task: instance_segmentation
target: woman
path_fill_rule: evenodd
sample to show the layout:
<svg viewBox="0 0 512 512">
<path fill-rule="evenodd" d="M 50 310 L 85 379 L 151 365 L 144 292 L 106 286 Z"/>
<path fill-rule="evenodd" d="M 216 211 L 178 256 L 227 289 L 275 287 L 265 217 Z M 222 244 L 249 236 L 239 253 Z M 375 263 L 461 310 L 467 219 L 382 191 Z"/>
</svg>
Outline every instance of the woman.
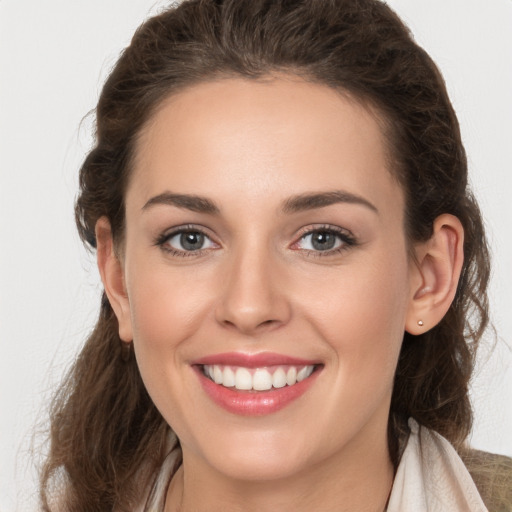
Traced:
<svg viewBox="0 0 512 512">
<path fill-rule="evenodd" d="M 438 70 L 389 7 L 375 0 L 349 0 L 306 2 L 188 1 L 149 20 L 139 29 L 106 82 L 97 109 L 97 144 L 83 163 L 76 213 L 80 235 L 96 252 L 105 289 L 100 317 L 55 405 L 51 451 L 42 479 L 43 507 L 70 510 L 390 510 L 506 510 L 510 505 L 510 466 L 508 461 L 470 452 L 463 444 L 471 428 L 471 410 L 467 391 L 475 350 L 487 322 L 488 255 L 479 211 L 467 186 L 467 165 L 456 118 Z M 53 494 L 48 489 L 60 482 L 61 491 Z"/>
</svg>

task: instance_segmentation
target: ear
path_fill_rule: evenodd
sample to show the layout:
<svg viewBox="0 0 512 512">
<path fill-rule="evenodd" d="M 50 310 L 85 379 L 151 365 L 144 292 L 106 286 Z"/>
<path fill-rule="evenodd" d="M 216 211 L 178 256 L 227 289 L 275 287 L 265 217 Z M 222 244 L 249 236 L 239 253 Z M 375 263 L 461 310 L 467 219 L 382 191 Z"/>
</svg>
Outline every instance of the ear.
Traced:
<svg viewBox="0 0 512 512">
<path fill-rule="evenodd" d="M 125 286 L 124 271 L 122 263 L 115 252 L 110 223 L 106 217 L 101 217 L 97 222 L 95 228 L 95 232 L 97 243 L 97 263 L 105 291 L 116 316 L 118 320 L 119 328 L 119 336 L 125 342 L 130 342 L 133 340 L 129 301 Z"/>
<path fill-rule="evenodd" d="M 411 291 L 409 306 L 406 318 L 405 330 L 411 334 L 416 335 L 424 333 L 439 323 L 447 312 L 455 296 L 464 258 L 463 253 L 464 231 L 461 223 L 457 217 L 448 214 L 444 214 L 435 219 L 432 237 L 426 242 L 415 247 L 416 260 L 411 264 Z"/>
</svg>

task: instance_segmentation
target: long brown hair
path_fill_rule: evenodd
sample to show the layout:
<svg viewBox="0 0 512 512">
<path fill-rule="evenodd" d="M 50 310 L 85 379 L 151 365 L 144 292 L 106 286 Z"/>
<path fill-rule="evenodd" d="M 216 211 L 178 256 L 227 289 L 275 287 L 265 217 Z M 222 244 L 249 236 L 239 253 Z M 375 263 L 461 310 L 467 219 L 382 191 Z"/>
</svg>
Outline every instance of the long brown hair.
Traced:
<svg viewBox="0 0 512 512">
<path fill-rule="evenodd" d="M 96 220 L 105 215 L 111 222 L 115 243 L 122 244 L 124 224 L 124 194 L 129 178 L 135 143 L 143 127 L 166 97 L 194 83 L 236 76 L 257 80 L 278 72 L 289 73 L 345 92 L 376 109 L 382 118 L 391 156 L 390 168 L 406 193 L 406 232 L 411 243 L 430 238 L 434 219 L 443 212 L 457 216 L 464 226 L 464 265 L 455 299 L 444 319 L 428 332 L 415 337 L 405 333 L 397 369 L 389 422 L 389 449 L 394 464 L 398 462 L 398 439 L 407 429 L 407 417 L 414 417 L 419 423 L 442 434 L 459 450 L 471 429 L 473 415 L 467 392 L 477 346 L 488 321 L 487 287 L 489 276 L 489 258 L 480 211 L 467 185 L 467 163 L 457 120 L 439 70 L 393 11 L 379 0 L 187 0 L 144 22 L 122 54 L 104 86 L 96 111 L 96 143 L 80 169 L 80 192 L 76 205 L 76 222 L 83 241 L 94 249 Z M 41 493 L 44 510 L 51 510 L 48 497 L 58 488 L 68 511 L 129 510 L 162 463 L 168 427 L 144 389 L 133 354 L 123 350 L 116 319 L 104 295 L 98 322 L 53 403 L 50 453 L 42 474 Z"/>
</svg>

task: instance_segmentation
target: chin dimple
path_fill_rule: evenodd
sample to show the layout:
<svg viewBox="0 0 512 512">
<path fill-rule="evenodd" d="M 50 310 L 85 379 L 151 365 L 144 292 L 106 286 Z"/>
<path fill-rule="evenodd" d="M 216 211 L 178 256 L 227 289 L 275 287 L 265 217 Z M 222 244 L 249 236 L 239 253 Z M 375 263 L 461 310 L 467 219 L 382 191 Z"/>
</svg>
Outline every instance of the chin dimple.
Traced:
<svg viewBox="0 0 512 512">
<path fill-rule="evenodd" d="M 238 367 L 218 365 L 203 365 L 203 374 L 217 384 L 225 387 L 248 391 L 252 390 L 257 391 L 264 391 L 291 386 L 307 378 L 313 373 L 314 365 L 300 366 L 280 366 L 269 368 L 261 368 L 251 369 L 243 367 Z"/>
</svg>

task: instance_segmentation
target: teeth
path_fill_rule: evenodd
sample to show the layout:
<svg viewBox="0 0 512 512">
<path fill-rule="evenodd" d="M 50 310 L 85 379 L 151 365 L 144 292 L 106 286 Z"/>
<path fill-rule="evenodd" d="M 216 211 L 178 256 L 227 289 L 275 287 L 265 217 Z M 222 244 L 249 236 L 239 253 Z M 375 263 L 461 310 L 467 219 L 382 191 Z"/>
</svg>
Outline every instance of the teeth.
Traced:
<svg viewBox="0 0 512 512">
<path fill-rule="evenodd" d="M 252 390 L 252 377 L 250 373 L 247 369 L 243 368 L 237 368 L 235 375 L 235 385 L 236 389 L 243 390 Z"/>
<path fill-rule="evenodd" d="M 307 366 L 303 368 L 297 373 L 297 382 L 300 382 L 310 376 L 312 372 L 313 368 L 309 366 Z"/>
<path fill-rule="evenodd" d="M 287 372 L 286 377 L 286 381 L 288 385 L 292 385 L 296 383 L 297 371 L 298 370 L 294 367 L 290 367 Z"/>
<path fill-rule="evenodd" d="M 287 385 L 291 386 L 309 377 L 312 373 L 314 369 L 314 365 L 299 367 L 292 366 L 278 367 L 271 370 L 264 368 L 260 368 L 253 370 L 242 367 L 233 367 L 218 365 L 204 365 L 203 370 L 204 374 L 217 384 L 240 390 L 246 390 L 265 391 L 275 388 L 281 388 Z"/>
<path fill-rule="evenodd" d="M 219 366 L 214 366 L 213 375 L 213 379 L 215 383 L 219 384 L 223 383 L 223 373 Z"/>
<path fill-rule="evenodd" d="M 227 387 L 235 387 L 236 380 L 235 375 L 235 374 L 231 368 L 227 367 L 224 369 L 223 376 L 223 380 L 222 384 Z"/>
<path fill-rule="evenodd" d="M 272 386 L 275 388 L 281 388 L 285 386 L 286 386 L 287 382 L 286 375 L 283 369 L 282 368 L 278 368 L 272 377 Z"/>
<path fill-rule="evenodd" d="M 264 369 L 257 369 L 253 376 L 252 388 L 259 391 L 270 390 L 272 387 L 272 377 L 268 371 Z"/>
</svg>

